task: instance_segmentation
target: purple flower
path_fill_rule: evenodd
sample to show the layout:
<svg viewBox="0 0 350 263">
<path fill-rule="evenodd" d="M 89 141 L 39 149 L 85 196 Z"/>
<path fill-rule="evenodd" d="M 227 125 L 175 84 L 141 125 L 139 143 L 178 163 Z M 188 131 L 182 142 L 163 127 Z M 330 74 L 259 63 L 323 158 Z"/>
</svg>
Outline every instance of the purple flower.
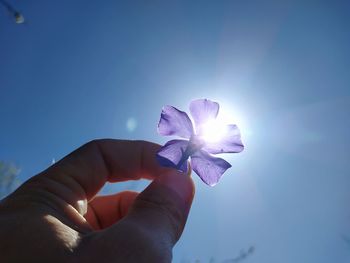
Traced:
<svg viewBox="0 0 350 263">
<path fill-rule="evenodd" d="M 236 153 L 241 152 L 244 148 L 241 139 L 240 132 L 237 126 L 233 124 L 226 125 L 222 128 L 213 126 L 219 111 L 219 103 L 206 99 L 199 99 L 191 102 L 189 109 L 194 122 L 195 130 L 188 115 L 172 106 L 167 106 L 163 107 L 160 120 L 158 126 L 158 134 L 166 136 L 175 135 L 184 139 L 169 140 L 157 153 L 157 160 L 162 166 L 171 167 L 186 173 L 188 170 L 188 164 L 187 160 L 191 157 L 191 167 L 196 172 L 203 182 L 213 187 L 219 180 L 222 175 L 231 165 L 223 159 L 212 156 L 211 154 L 230 153 Z M 208 125 L 212 125 L 208 129 L 217 128 L 213 135 L 220 133 L 221 137 L 216 140 L 211 140 L 207 135 Z"/>
</svg>

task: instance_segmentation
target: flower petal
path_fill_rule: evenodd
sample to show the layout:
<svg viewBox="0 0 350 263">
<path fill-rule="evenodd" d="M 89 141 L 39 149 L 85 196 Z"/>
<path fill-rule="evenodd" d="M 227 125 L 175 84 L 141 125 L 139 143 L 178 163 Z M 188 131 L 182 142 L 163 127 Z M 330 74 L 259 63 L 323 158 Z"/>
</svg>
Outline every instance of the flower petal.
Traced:
<svg viewBox="0 0 350 263">
<path fill-rule="evenodd" d="M 222 138 L 217 142 L 206 142 L 203 148 L 203 150 L 204 150 L 212 154 L 225 153 L 237 153 L 243 151 L 244 147 L 244 146 L 241 140 L 241 136 L 239 128 L 236 125 L 232 124 L 231 125 L 227 125 L 226 130 L 227 130 Z"/>
<path fill-rule="evenodd" d="M 223 159 L 214 157 L 210 155 L 206 152 L 202 150 L 195 152 L 191 157 L 191 163 L 192 169 L 196 172 L 203 182 L 210 186 L 214 186 L 218 182 L 222 175 L 227 169 L 231 167 L 229 163 Z"/>
<path fill-rule="evenodd" d="M 165 167 L 169 167 L 174 168 L 186 173 L 188 168 L 187 162 L 188 156 L 184 156 L 187 148 L 189 144 L 189 142 L 185 140 L 171 140 L 161 147 L 156 156 L 157 160 L 158 160 L 159 164 Z M 179 166 L 180 163 L 180 168 Z"/>
<path fill-rule="evenodd" d="M 158 126 L 158 133 L 161 135 L 166 135 L 164 136 L 172 135 L 176 135 L 183 138 L 189 139 L 193 133 L 193 128 L 192 123 L 188 116 L 185 112 L 179 110 L 174 107 L 170 106 L 165 106 L 162 110 L 161 117 Z"/>
<path fill-rule="evenodd" d="M 200 130 L 202 125 L 206 123 L 210 120 L 214 120 L 217 117 L 219 109 L 219 104 L 210 100 L 206 99 L 199 99 L 191 102 L 189 108 L 195 124 L 196 128 L 197 134 L 200 134 Z"/>
</svg>

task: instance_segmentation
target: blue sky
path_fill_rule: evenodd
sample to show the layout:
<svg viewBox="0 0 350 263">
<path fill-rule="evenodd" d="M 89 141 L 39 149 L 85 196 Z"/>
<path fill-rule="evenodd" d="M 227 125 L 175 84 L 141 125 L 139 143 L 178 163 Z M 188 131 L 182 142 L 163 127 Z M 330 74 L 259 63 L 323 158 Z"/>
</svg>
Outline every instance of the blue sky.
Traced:
<svg viewBox="0 0 350 263">
<path fill-rule="evenodd" d="M 342 235 L 350 236 L 350 166 L 348 161 L 350 154 L 350 30 L 350 5 L 345 1 L 126 1 L 16 1 L 11 2 L 22 12 L 27 20 L 26 24 L 17 25 L 7 16 L 5 8 L 0 10 L 0 160 L 12 161 L 21 167 L 20 180 L 25 180 L 87 141 L 97 138 L 143 139 L 162 143 L 166 140 L 157 135 L 156 128 L 162 106 L 168 104 L 185 110 L 193 98 L 208 98 L 220 102 L 223 111 L 229 112 L 242 129 L 246 150 L 241 154 L 228 157 L 233 166 L 214 188 L 207 187 L 194 175 L 197 193 L 184 235 L 174 250 L 174 262 L 208 262 L 212 256 L 219 262 L 236 256 L 240 250 L 255 246 L 255 253 L 245 261 L 254 263 L 337 262 L 350 262 L 350 245 L 342 240 Z M 145 184 L 126 183 L 120 186 L 107 186 L 104 191 L 111 192 L 126 188 L 141 189 Z M 133 120 L 132 131 L 126 127 L 129 119 Z"/>
</svg>

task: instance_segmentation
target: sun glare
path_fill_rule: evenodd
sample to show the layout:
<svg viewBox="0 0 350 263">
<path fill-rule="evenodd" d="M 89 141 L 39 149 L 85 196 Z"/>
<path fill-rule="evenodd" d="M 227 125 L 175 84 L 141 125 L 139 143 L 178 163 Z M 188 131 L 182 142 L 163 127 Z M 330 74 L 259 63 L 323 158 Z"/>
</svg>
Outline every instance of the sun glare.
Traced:
<svg viewBox="0 0 350 263">
<path fill-rule="evenodd" d="M 201 131 L 202 137 L 205 141 L 210 142 L 217 142 L 224 137 L 227 132 L 227 124 L 236 124 L 240 131 L 243 138 L 245 139 L 251 135 L 250 130 L 246 127 L 246 123 L 242 120 L 242 116 L 238 112 L 234 110 L 229 110 L 226 106 L 220 107 L 219 113 L 216 119 L 211 120 L 206 123 L 201 127 Z"/>
<path fill-rule="evenodd" d="M 201 127 L 202 133 L 202 137 L 205 141 L 210 142 L 215 142 L 219 141 L 223 138 L 227 131 L 226 126 L 226 124 L 218 120 L 210 120 Z"/>
</svg>

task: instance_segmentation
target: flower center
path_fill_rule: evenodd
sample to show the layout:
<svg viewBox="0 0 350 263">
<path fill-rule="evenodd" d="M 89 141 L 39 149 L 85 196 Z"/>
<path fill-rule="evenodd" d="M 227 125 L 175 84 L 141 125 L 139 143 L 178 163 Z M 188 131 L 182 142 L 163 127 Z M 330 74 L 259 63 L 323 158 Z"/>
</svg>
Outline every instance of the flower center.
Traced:
<svg viewBox="0 0 350 263">
<path fill-rule="evenodd" d="M 205 144 L 205 142 L 200 136 L 196 135 L 192 135 L 189 141 L 189 145 L 186 150 L 187 151 L 189 152 L 189 155 L 191 155 L 202 148 Z"/>
<path fill-rule="evenodd" d="M 177 169 L 180 169 L 184 162 L 186 162 L 190 156 L 202 148 L 205 144 L 204 140 L 199 136 L 195 135 L 192 135 L 189 141 L 189 143 L 183 154 L 181 159 L 177 165 Z"/>
</svg>

